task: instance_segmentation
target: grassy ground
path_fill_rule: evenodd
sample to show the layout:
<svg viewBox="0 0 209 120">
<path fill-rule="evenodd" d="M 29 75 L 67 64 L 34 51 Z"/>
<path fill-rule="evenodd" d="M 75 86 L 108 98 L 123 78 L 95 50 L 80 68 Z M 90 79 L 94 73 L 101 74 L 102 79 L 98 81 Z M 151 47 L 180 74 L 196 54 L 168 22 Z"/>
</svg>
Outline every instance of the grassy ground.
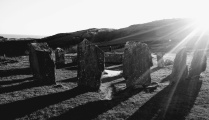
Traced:
<svg viewBox="0 0 209 120">
<path fill-rule="evenodd" d="M 77 87 L 77 67 L 69 63 L 62 68 L 56 70 L 56 79 L 57 85 L 42 85 L 36 82 L 30 72 L 28 60 L 28 57 L 23 56 L 18 58 L 17 58 L 11 62 L 4 62 L 0 67 L 0 107 L 1 119 L 45 119 L 53 119 L 64 120 L 62 119 L 74 120 L 79 119 L 84 120 L 93 119 L 97 120 L 105 119 L 110 120 L 114 119 L 143 120 L 160 120 L 164 119 L 169 120 L 192 120 L 190 119 L 199 120 L 209 120 L 209 68 L 204 72 L 199 80 L 196 79 L 184 81 L 177 85 L 168 85 L 169 75 L 172 69 L 172 65 L 160 69 L 156 67 L 156 57 L 153 58 L 154 66 L 150 69 L 152 69 L 151 77 L 153 82 L 159 82 L 159 86 L 154 92 L 147 92 L 142 89 L 130 90 L 125 90 L 125 83 L 124 79 L 120 73 L 122 72 L 122 65 L 110 65 L 106 66 L 108 74 L 102 77 L 102 81 L 101 90 L 96 92 L 86 91 Z M 174 54 L 165 55 L 165 58 L 173 60 L 175 56 Z M 116 90 L 113 91 L 111 84 L 114 84 Z M 191 56 L 189 54 L 188 63 L 189 64 L 191 60 Z"/>
</svg>

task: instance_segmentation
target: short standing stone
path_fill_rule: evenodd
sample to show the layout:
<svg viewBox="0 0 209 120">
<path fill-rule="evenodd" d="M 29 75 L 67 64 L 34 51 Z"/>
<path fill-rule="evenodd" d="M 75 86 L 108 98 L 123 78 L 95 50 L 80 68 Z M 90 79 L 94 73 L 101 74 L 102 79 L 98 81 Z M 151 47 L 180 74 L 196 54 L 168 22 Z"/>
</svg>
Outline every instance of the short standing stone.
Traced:
<svg viewBox="0 0 209 120">
<path fill-rule="evenodd" d="M 65 55 L 64 50 L 60 48 L 56 48 L 55 53 L 55 61 L 56 67 L 63 66 L 65 63 Z"/>
<path fill-rule="evenodd" d="M 147 45 L 147 44 L 136 42 L 135 42 L 130 41 L 126 43 L 125 47 L 123 65 L 123 76 L 126 80 L 126 85 L 128 89 L 128 87 L 135 88 L 139 86 L 147 86 L 151 84 L 150 69 L 151 66 L 153 66 L 151 53 Z"/>
<path fill-rule="evenodd" d="M 91 44 L 88 40 L 84 39 L 80 44 L 79 42 L 78 49 L 78 53 L 77 57 L 78 63 L 78 86 L 83 86 L 95 89 L 96 90 L 98 90 L 100 86 L 101 82 L 101 77 L 104 70 L 104 52 L 96 46 Z"/>
<path fill-rule="evenodd" d="M 186 48 L 182 48 L 176 55 L 173 66 L 172 72 L 170 76 L 170 82 L 173 83 L 180 82 L 178 81 L 183 80 L 187 78 L 188 74 L 188 68 L 186 64 L 187 56 Z"/>
<path fill-rule="evenodd" d="M 163 53 L 161 52 L 159 52 L 155 55 L 157 55 L 157 66 L 160 67 L 164 67 L 165 66 L 163 57 Z"/>
<path fill-rule="evenodd" d="M 207 62 L 207 58 L 205 52 L 200 50 L 196 50 L 193 55 L 193 60 L 192 58 L 191 66 L 189 72 L 189 77 L 191 77 L 200 76 L 201 72 L 205 71 L 206 70 Z"/>
<path fill-rule="evenodd" d="M 34 78 L 38 79 L 41 82 L 48 84 L 54 84 L 55 82 L 55 66 L 51 56 L 51 50 L 48 46 L 47 43 L 31 43 L 30 45 L 30 49 L 29 60 L 31 69 L 34 76 Z"/>
</svg>

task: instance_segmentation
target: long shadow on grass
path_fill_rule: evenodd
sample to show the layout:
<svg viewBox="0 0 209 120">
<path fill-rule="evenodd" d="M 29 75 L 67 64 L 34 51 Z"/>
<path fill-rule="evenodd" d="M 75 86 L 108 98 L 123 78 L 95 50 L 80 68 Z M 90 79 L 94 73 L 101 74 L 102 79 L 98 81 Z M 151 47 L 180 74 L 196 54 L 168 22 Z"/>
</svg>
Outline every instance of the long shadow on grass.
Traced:
<svg viewBox="0 0 209 120">
<path fill-rule="evenodd" d="M 178 85 L 170 85 L 165 88 L 156 95 L 153 97 L 148 101 L 133 114 L 128 120 L 139 120 L 137 119 L 144 120 L 184 120 L 185 118 L 189 113 L 194 104 L 196 98 L 200 90 L 202 83 L 198 78 L 194 79 L 191 79 L 180 82 Z"/>
<path fill-rule="evenodd" d="M 18 79 L 7 81 L 0 81 L 0 85 L 7 85 L 11 84 L 18 83 L 30 80 L 34 77 L 27 77 L 29 78 Z"/>
<path fill-rule="evenodd" d="M 4 70 L 0 70 L 0 77 L 5 77 L 13 75 L 26 75 L 31 74 L 31 72 L 30 68 L 18 68 L 20 69 L 16 69 Z"/>
<path fill-rule="evenodd" d="M 67 64 L 56 66 L 57 69 L 63 69 L 61 68 L 68 70 L 77 70 L 77 64 L 75 63 L 67 63 Z"/>
<path fill-rule="evenodd" d="M 124 90 L 119 93 L 117 93 L 116 98 L 115 98 L 111 100 L 103 100 L 92 102 L 90 102 L 84 105 L 79 106 L 75 108 L 71 109 L 67 112 L 59 116 L 50 119 L 55 120 L 90 120 L 107 111 L 111 109 L 119 104 L 124 101 L 136 94 L 142 91 L 142 89 L 130 90 L 126 90 L 128 89 Z"/>
<path fill-rule="evenodd" d="M 1 87 L 0 90 L 0 94 L 9 92 L 18 91 L 24 89 L 32 88 L 33 87 L 37 87 L 43 85 L 43 83 L 41 83 L 35 80 L 33 80 L 33 77 L 28 77 L 30 78 L 23 79 L 17 80 L 19 81 L 23 81 L 21 80 L 25 81 L 22 83 L 16 84 L 18 85 L 13 85 L 5 87 Z"/>
<path fill-rule="evenodd" d="M 108 64 L 104 66 L 107 68 L 105 69 L 110 70 L 122 70 L 123 69 L 122 66 L 123 68 L 122 64 Z"/>
<path fill-rule="evenodd" d="M 78 78 L 76 77 L 72 78 L 70 78 L 61 80 L 58 82 L 65 82 L 63 83 L 68 82 L 77 82 L 78 80 Z"/>
<path fill-rule="evenodd" d="M 70 90 L 64 92 L 54 93 L 56 94 L 51 94 L 43 96 L 39 96 L 37 97 L 31 98 L 24 100 L 18 101 L 11 103 L 0 105 L 0 108 L 1 118 L 8 119 L 15 119 L 24 116 L 33 112 L 39 109 L 41 109 L 50 105 L 52 105 L 68 99 L 72 98 L 76 96 L 84 93 L 88 91 L 88 90 L 78 87 L 77 87 Z M 82 115 L 81 113 L 80 115 Z"/>
<path fill-rule="evenodd" d="M 151 73 L 159 70 L 163 68 L 161 67 L 155 67 L 150 70 L 151 72 Z"/>
</svg>

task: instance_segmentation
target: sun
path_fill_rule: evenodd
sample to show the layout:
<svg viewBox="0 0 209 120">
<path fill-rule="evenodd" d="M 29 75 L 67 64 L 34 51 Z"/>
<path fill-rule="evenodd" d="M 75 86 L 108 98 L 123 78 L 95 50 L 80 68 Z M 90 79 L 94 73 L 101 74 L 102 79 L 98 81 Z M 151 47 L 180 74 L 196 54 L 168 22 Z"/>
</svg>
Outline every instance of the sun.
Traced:
<svg viewBox="0 0 209 120">
<path fill-rule="evenodd" d="M 194 24 L 197 30 L 198 28 L 200 31 L 204 31 L 205 32 L 209 30 L 209 16 L 199 16 L 195 18 L 194 19 Z"/>
</svg>

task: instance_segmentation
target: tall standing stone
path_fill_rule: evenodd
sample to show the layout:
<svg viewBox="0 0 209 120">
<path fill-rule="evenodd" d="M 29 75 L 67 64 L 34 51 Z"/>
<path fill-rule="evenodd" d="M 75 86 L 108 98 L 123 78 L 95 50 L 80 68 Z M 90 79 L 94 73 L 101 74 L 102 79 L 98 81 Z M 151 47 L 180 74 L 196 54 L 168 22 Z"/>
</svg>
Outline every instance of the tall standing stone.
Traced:
<svg viewBox="0 0 209 120">
<path fill-rule="evenodd" d="M 200 76 L 201 72 L 205 71 L 206 70 L 207 62 L 206 52 L 205 51 L 197 50 L 196 50 L 193 55 L 193 57 L 190 68 L 189 73 L 189 77 L 191 77 Z"/>
<path fill-rule="evenodd" d="M 163 53 L 161 52 L 157 52 L 156 56 L 157 54 L 157 66 L 160 67 L 164 67 L 165 66 L 163 57 Z"/>
<path fill-rule="evenodd" d="M 51 50 L 48 46 L 47 43 L 31 43 L 30 46 L 30 50 L 29 59 L 30 65 L 34 78 L 38 79 L 41 82 L 48 84 L 54 84 L 55 82 L 55 66 L 51 56 Z"/>
<path fill-rule="evenodd" d="M 186 64 L 187 56 L 186 48 L 182 48 L 176 55 L 173 66 L 172 72 L 170 76 L 170 82 L 173 83 L 180 82 L 178 81 L 183 80 L 187 78 L 188 74 L 188 68 Z"/>
<path fill-rule="evenodd" d="M 123 65 L 123 76 L 126 80 L 126 86 L 134 88 L 138 86 L 146 86 L 150 85 L 151 81 L 150 72 L 150 67 L 153 66 L 152 60 L 151 53 L 147 45 L 148 44 L 137 42 L 130 41 L 126 43 L 125 47 Z"/>
<path fill-rule="evenodd" d="M 56 48 L 55 53 L 55 61 L 56 67 L 59 67 L 64 65 L 65 63 L 65 54 L 64 50 L 60 48 Z"/>
<path fill-rule="evenodd" d="M 78 49 L 78 53 L 77 57 L 78 63 L 78 75 L 77 73 L 78 81 L 78 86 L 83 86 L 95 89 L 96 90 L 98 90 L 100 86 L 101 82 L 101 77 L 104 70 L 104 52 L 96 46 L 90 43 L 88 40 L 84 39 L 80 44 L 79 42 Z"/>
</svg>

